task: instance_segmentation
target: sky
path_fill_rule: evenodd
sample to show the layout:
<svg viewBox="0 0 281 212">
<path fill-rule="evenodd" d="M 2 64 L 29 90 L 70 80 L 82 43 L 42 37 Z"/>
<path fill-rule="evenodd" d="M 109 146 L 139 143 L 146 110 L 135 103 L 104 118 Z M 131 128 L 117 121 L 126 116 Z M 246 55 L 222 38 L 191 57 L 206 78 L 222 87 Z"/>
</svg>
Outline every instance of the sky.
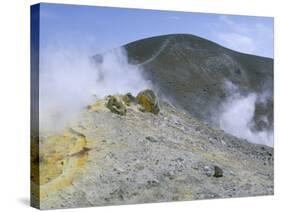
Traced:
<svg viewBox="0 0 281 212">
<path fill-rule="evenodd" d="M 218 14 L 196 13 L 152 10 L 119 8 L 88 6 L 68 5 L 43 3 L 40 7 L 40 46 L 43 50 L 51 46 L 59 45 L 79 49 L 90 48 L 92 53 L 96 54 L 118 47 L 136 40 L 159 35 L 178 33 L 186 33 L 195 35 L 215 42 L 226 47 L 240 52 L 273 58 L 273 18 L 268 17 L 241 16 Z"/>
</svg>

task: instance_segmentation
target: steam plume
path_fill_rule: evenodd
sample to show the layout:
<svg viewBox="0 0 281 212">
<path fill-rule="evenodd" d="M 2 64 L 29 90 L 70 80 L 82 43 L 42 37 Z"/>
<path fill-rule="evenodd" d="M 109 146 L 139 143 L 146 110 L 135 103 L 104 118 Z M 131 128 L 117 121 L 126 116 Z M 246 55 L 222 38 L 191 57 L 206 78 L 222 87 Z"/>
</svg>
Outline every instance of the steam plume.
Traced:
<svg viewBox="0 0 281 212">
<path fill-rule="evenodd" d="M 265 130 L 257 131 L 252 129 L 253 121 L 254 123 L 255 108 L 257 101 L 261 102 L 266 100 L 266 93 L 259 94 L 255 93 L 251 93 L 244 95 L 240 92 L 237 86 L 226 80 L 225 85 L 225 90 L 231 94 L 221 106 L 218 113 L 219 119 L 219 127 L 229 133 L 241 138 L 244 138 L 254 143 L 264 144 L 266 145 L 273 146 L 273 132 L 270 130 Z M 268 122 L 267 117 L 263 116 L 264 121 Z"/>
<path fill-rule="evenodd" d="M 150 87 L 150 83 L 143 77 L 140 69 L 128 63 L 126 54 L 123 49 L 116 49 L 105 54 L 98 60 L 93 59 L 90 51 L 61 47 L 53 47 L 43 51 L 40 56 L 40 100 L 39 104 L 40 110 L 40 129 L 57 130 L 63 128 L 65 124 L 74 118 L 82 108 L 91 103 L 97 98 L 101 98 L 109 94 L 124 93 L 130 92 L 135 95 L 140 90 Z"/>
</svg>

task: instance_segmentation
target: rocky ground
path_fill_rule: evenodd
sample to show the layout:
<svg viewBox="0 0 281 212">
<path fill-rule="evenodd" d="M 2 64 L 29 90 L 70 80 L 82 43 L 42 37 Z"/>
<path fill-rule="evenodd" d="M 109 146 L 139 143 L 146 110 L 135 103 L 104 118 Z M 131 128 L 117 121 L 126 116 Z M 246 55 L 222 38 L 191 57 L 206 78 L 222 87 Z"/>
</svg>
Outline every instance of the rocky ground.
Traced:
<svg viewBox="0 0 281 212">
<path fill-rule="evenodd" d="M 33 181 L 34 187 L 40 185 L 40 207 L 44 209 L 58 208 L 140 203 L 174 201 L 251 196 L 273 194 L 273 148 L 261 145 L 254 144 L 227 134 L 222 130 L 214 129 L 192 117 L 185 111 L 176 108 L 164 102 L 157 102 L 153 93 L 146 92 L 141 94 L 136 98 L 131 95 L 110 96 L 89 106 L 82 111 L 79 120 L 72 123 L 70 127 L 60 134 L 55 135 L 41 134 L 39 163 L 41 175 L 38 182 Z"/>
</svg>

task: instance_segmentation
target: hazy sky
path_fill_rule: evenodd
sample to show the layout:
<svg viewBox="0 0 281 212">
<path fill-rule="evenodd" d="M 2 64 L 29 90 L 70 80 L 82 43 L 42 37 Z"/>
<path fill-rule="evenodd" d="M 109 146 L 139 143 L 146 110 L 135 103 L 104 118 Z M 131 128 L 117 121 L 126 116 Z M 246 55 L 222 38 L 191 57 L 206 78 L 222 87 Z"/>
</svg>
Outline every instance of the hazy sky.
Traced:
<svg viewBox="0 0 281 212">
<path fill-rule="evenodd" d="M 178 12 L 135 9 L 129 9 L 102 7 L 52 4 L 41 4 L 40 43 L 42 49 L 54 45 L 67 45 L 76 48 L 90 48 L 93 54 L 105 51 L 142 38 L 165 34 L 180 33 L 187 33 L 196 35 L 211 40 L 224 46 L 242 52 L 269 57 L 273 57 L 273 18 L 263 17 L 241 16 L 208 14 L 200 13 Z"/>
</svg>

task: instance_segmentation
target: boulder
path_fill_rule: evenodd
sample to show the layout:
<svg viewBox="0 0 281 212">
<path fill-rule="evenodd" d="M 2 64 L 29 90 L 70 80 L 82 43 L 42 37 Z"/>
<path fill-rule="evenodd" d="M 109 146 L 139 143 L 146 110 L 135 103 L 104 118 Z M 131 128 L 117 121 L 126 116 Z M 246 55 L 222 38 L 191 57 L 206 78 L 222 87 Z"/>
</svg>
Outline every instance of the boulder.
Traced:
<svg viewBox="0 0 281 212">
<path fill-rule="evenodd" d="M 117 98 L 113 96 L 109 96 L 108 103 L 107 101 L 106 107 L 113 113 L 115 113 L 119 115 L 126 115 L 126 108 L 122 102 L 117 100 Z"/>
<path fill-rule="evenodd" d="M 130 93 L 128 93 L 122 96 L 123 103 L 124 102 L 128 107 L 129 105 L 130 107 L 131 103 L 136 103 L 136 98 Z"/>
<path fill-rule="evenodd" d="M 145 111 L 150 112 L 156 114 L 157 114 L 161 111 L 160 110 L 157 98 L 153 91 L 148 89 L 143 91 L 142 91 L 137 95 L 136 100 L 137 98 L 137 103 L 141 105 L 145 110 Z"/>
<path fill-rule="evenodd" d="M 213 176 L 217 178 L 220 177 L 224 176 L 223 175 L 223 171 L 220 167 L 216 166 L 214 166 L 214 175 Z"/>
</svg>

